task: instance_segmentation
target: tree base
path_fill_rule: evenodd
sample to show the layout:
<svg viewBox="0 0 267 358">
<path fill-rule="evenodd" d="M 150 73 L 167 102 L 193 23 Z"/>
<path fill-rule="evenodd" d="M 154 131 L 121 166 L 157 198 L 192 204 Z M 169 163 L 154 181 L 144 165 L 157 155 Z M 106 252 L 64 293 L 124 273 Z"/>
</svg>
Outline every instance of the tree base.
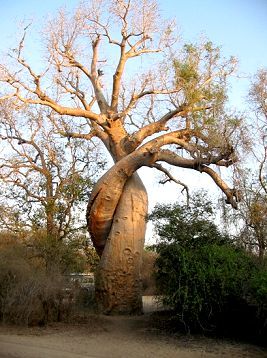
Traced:
<svg viewBox="0 0 267 358">
<path fill-rule="evenodd" d="M 141 281 L 139 278 L 129 277 L 129 273 L 124 272 L 121 270 L 117 270 L 116 272 L 112 272 L 101 270 L 96 276 L 96 299 L 99 311 L 107 315 L 139 315 L 143 314 L 142 300 L 141 291 Z"/>
</svg>

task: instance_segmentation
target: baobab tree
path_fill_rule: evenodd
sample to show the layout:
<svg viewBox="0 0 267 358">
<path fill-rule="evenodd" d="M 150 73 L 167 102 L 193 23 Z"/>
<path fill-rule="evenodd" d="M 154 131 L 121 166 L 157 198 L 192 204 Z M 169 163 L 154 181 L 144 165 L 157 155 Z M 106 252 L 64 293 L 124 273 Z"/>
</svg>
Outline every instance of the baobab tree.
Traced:
<svg viewBox="0 0 267 358">
<path fill-rule="evenodd" d="M 132 313 L 141 311 L 140 270 L 145 233 L 147 209 L 147 192 L 136 170 L 144 166 L 157 169 L 172 179 L 175 178 L 165 165 L 190 169 L 207 174 L 226 195 L 226 199 L 233 207 L 237 207 L 237 194 L 221 178 L 215 167 L 228 167 L 236 161 L 235 149 L 241 120 L 226 111 L 227 93 L 227 80 L 234 70 L 236 63 L 235 59 L 223 60 L 220 55 L 220 50 L 209 42 L 181 45 L 177 42 L 173 23 L 162 20 L 156 2 L 152 0 L 93 0 L 81 5 L 72 15 L 60 10 L 55 19 L 49 20 L 44 33 L 46 63 L 42 69 L 31 62 L 25 46 L 27 27 L 17 48 L 11 51 L 12 64 L 1 65 L 2 100 L 9 99 L 17 107 L 28 105 L 46 106 L 61 119 L 52 119 L 63 136 L 88 140 L 98 137 L 115 162 L 95 185 L 89 200 L 87 214 L 88 229 L 97 252 L 101 258 L 96 283 L 96 297 L 103 310 L 108 313 Z"/>
</svg>

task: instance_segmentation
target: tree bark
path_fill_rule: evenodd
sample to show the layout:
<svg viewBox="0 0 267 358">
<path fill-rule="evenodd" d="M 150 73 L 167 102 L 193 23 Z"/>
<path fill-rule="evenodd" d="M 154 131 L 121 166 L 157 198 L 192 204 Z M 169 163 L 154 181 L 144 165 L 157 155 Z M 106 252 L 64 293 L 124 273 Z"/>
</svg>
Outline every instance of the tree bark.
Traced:
<svg viewBox="0 0 267 358">
<path fill-rule="evenodd" d="M 101 311 L 107 314 L 134 314 L 142 312 L 141 280 L 140 273 L 145 236 L 146 222 L 146 218 L 148 207 L 147 195 L 146 190 L 139 176 L 135 173 L 127 180 L 113 217 L 110 231 L 107 237 L 104 249 L 96 276 L 96 297 L 98 305 Z"/>
</svg>

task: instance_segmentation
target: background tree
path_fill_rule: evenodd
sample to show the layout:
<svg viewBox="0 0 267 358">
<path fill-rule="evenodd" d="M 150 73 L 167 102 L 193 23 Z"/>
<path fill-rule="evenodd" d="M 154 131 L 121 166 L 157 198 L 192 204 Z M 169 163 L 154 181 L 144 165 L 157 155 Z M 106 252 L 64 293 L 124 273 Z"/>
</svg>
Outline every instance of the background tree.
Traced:
<svg viewBox="0 0 267 358">
<path fill-rule="evenodd" d="M 44 228 L 47 236 L 60 240 L 79 229 L 85 226 L 80 217 L 79 211 L 87 199 L 97 170 L 101 171 L 101 168 L 104 164 L 93 146 L 78 140 L 69 141 L 59 136 L 56 132 L 56 128 L 47 120 L 45 111 L 41 109 L 39 111 L 29 108 L 16 115 L 7 102 L 1 109 L 0 138 L 2 142 L 0 165 L 0 178 L 2 185 L 1 200 L 5 202 L 6 211 L 13 213 L 13 220 L 5 220 L 5 215 L 1 217 L 3 227 L 15 231 L 27 230 L 32 232 Z"/>
<path fill-rule="evenodd" d="M 71 265 L 70 262 L 82 261 L 81 254 L 77 254 L 82 245 L 84 250 L 89 250 L 86 234 L 86 224 L 85 219 L 81 214 L 85 209 L 85 205 L 96 175 L 96 169 L 100 173 L 105 164 L 93 144 L 82 142 L 76 139 L 71 141 L 58 135 L 55 127 L 47 119 L 46 114 L 42 107 L 38 112 L 33 108 L 28 108 L 16 115 L 8 103 L 2 105 L 0 131 L 1 145 L 0 169 L 1 191 L 0 199 L 2 203 L 1 228 L 22 238 L 24 243 L 31 249 L 31 255 L 38 257 L 43 260 L 47 270 L 54 272 L 72 268 L 77 270 L 78 265 Z"/>
<path fill-rule="evenodd" d="M 243 245 L 247 250 L 257 254 L 261 262 L 264 262 L 267 240 L 267 223 L 266 218 L 267 210 L 266 195 L 261 186 L 257 173 L 247 170 L 240 173 L 239 182 L 240 191 L 242 194 L 242 200 L 240 203 L 238 212 L 234 213 L 232 220 L 237 224 L 236 227 L 238 230 L 238 237 L 241 245 Z"/>
<path fill-rule="evenodd" d="M 267 223 L 266 219 L 267 209 L 267 174 L 266 170 L 267 160 L 267 69 L 263 69 L 258 71 L 252 83 L 249 97 L 253 105 L 257 120 L 254 126 L 258 135 L 257 137 L 260 139 L 259 143 L 255 143 L 255 150 L 253 154 L 257 160 L 258 166 L 256 170 L 257 176 L 255 186 L 255 181 L 251 186 L 250 195 L 252 200 L 249 206 L 250 212 L 250 227 L 253 229 L 257 242 L 259 257 L 262 261 L 265 254 L 267 243 Z"/>
<path fill-rule="evenodd" d="M 267 223 L 266 219 L 267 209 L 267 202 L 266 198 L 267 190 L 266 182 L 267 176 L 266 172 L 267 144 L 266 140 L 267 122 L 267 71 L 263 69 L 258 71 L 252 82 L 248 99 L 252 115 L 249 116 L 250 122 L 249 124 L 251 136 L 251 149 L 249 155 L 254 160 L 249 169 L 245 169 L 239 168 L 237 178 L 237 185 L 241 193 L 242 199 L 239 206 L 239 210 L 233 215 L 236 226 L 236 228 L 240 228 L 239 236 L 242 244 L 254 253 L 257 252 L 261 262 L 263 262 L 266 250 L 267 240 Z M 243 167 L 249 164 L 244 159 Z"/>
<path fill-rule="evenodd" d="M 249 98 L 255 113 L 256 117 L 256 122 L 253 129 L 257 134 L 257 139 L 259 139 L 259 143 L 256 144 L 256 149 L 254 155 L 259 163 L 258 178 L 261 189 L 267 194 L 266 162 L 267 158 L 267 136 L 266 132 L 267 128 L 267 70 L 263 69 L 258 71 L 251 85 L 251 89 L 249 94 Z"/>
<path fill-rule="evenodd" d="M 98 301 L 106 312 L 140 312 L 142 304 L 141 295 L 140 271 L 144 241 L 147 209 L 147 196 L 145 188 L 136 171 L 144 165 L 164 172 L 169 177 L 174 178 L 162 164 L 191 169 L 208 174 L 225 194 L 227 202 L 236 208 L 237 196 L 235 190 L 229 188 L 213 166 L 228 167 L 236 161 L 235 149 L 238 144 L 240 119 L 226 111 L 227 95 L 227 80 L 234 70 L 236 62 L 233 58 L 226 60 L 221 58 L 219 49 L 208 42 L 178 46 L 173 23 L 163 21 L 155 1 L 117 0 L 91 1 L 79 6 L 71 16 L 62 11 L 47 24 L 44 41 L 47 60 L 43 67 L 31 64 L 25 46 L 27 27 L 18 47 L 10 52 L 11 63 L 1 65 L 2 100 L 8 99 L 18 106 L 25 105 L 45 106 L 62 117 L 54 120 L 63 136 L 87 139 L 97 137 L 104 145 L 113 158 L 114 164 L 96 184 L 91 194 L 87 212 L 88 228 L 95 247 L 101 259 L 96 284 L 96 292 Z M 144 58 L 149 55 L 152 62 L 144 63 Z M 74 124 L 79 126 L 72 131 Z"/>
</svg>

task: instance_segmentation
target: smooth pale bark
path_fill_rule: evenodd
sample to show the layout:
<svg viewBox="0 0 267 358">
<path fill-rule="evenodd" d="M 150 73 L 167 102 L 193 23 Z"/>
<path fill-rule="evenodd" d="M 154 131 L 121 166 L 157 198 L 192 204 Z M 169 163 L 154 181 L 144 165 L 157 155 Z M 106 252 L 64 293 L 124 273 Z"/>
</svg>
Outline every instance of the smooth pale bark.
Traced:
<svg viewBox="0 0 267 358">
<path fill-rule="evenodd" d="M 139 153 L 132 153 L 118 161 L 102 178 L 100 178 L 93 189 L 87 209 L 87 215 L 88 229 L 95 248 L 100 257 L 102 254 L 113 223 L 114 223 L 114 216 L 118 208 L 123 192 L 127 189 L 126 182 L 133 176 L 137 169 L 144 165 L 149 165 L 153 162 L 155 155 L 146 150 L 139 150 Z"/>
<path fill-rule="evenodd" d="M 118 313 L 122 314 L 141 313 L 142 309 L 141 284 L 140 272 L 145 235 L 146 223 L 146 218 L 148 207 L 147 195 L 146 190 L 141 180 L 137 174 L 133 174 L 127 181 L 115 211 L 110 229 L 101 258 L 96 279 L 96 296 L 99 307 L 102 312 L 115 314 Z"/>
<path fill-rule="evenodd" d="M 124 153 L 124 157 L 117 153 L 124 150 L 117 150 L 114 156 L 118 161 L 110 169 L 96 184 L 92 192 L 88 205 L 87 214 L 88 228 L 95 248 L 101 259 L 96 280 L 96 297 L 100 311 L 112 314 L 121 313 L 142 313 L 141 287 L 140 270 L 145 237 L 146 219 L 148 207 L 146 190 L 140 178 L 136 173 L 137 169 L 144 165 L 150 165 L 155 159 L 155 154 L 146 148 L 140 148 L 139 150 L 129 154 Z"/>
</svg>

